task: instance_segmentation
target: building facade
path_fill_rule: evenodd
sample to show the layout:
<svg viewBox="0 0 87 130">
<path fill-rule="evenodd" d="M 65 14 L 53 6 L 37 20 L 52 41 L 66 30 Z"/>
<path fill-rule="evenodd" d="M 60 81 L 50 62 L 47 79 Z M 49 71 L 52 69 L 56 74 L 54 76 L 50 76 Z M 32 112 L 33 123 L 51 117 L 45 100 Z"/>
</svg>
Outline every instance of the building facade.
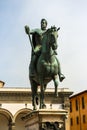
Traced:
<svg viewBox="0 0 87 130">
<path fill-rule="evenodd" d="M 31 90 L 30 88 L 12 88 L 14 87 L 10 88 L 2 87 L 0 89 L 0 130 L 25 130 L 25 125 L 23 120 L 22 119 L 23 116 L 31 112 L 33 108 L 32 107 Z M 68 112 L 69 108 L 69 97 L 73 92 L 68 89 L 69 88 L 64 88 L 58 89 L 59 96 L 56 98 L 54 95 L 54 89 L 52 88 L 48 88 L 50 89 L 46 89 L 45 96 L 46 108 L 51 109 L 66 109 Z M 66 129 L 69 130 L 70 130 L 69 127 L 69 118 L 67 118 L 65 123 L 66 125 Z M 38 108 L 39 110 L 39 106 L 37 106 Z"/>
<path fill-rule="evenodd" d="M 70 97 L 70 130 L 87 130 L 87 90 L 84 91 Z"/>
</svg>

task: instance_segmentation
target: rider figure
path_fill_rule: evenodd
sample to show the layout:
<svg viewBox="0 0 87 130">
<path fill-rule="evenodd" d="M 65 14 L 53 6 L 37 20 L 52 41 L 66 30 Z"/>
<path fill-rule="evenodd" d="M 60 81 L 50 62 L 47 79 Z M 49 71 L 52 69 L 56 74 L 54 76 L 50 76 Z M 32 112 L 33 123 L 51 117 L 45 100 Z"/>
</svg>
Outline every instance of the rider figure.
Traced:
<svg viewBox="0 0 87 130">
<path fill-rule="evenodd" d="M 32 77 L 36 76 L 35 75 L 35 71 L 36 69 L 35 68 L 36 62 L 41 53 L 41 48 L 42 44 L 41 46 L 42 36 L 43 38 L 42 34 L 46 32 L 47 24 L 47 20 L 46 19 L 42 19 L 41 22 L 41 29 L 36 29 L 29 31 L 29 34 L 28 33 L 26 30 L 26 27 L 25 29 L 26 33 L 29 35 L 30 33 L 32 36 L 32 41 L 34 50 L 32 50 L 31 61 L 29 70 L 31 78 Z M 62 83 L 62 81 L 65 77 L 61 72 L 60 64 L 57 58 L 56 58 L 58 63 L 59 69 L 58 67 L 59 71 L 59 74 L 58 72 L 59 78 L 59 79 Z M 55 51 L 54 54 L 57 54 Z"/>
</svg>

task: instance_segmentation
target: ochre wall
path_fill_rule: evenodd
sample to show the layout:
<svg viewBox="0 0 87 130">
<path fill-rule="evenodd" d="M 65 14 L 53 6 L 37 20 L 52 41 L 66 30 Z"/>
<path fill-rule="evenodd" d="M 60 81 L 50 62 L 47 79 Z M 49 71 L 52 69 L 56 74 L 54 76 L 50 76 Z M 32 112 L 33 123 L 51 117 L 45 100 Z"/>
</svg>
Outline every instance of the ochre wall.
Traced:
<svg viewBox="0 0 87 130">
<path fill-rule="evenodd" d="M 87 130 L 87 92 L 83 92 L 85 93 L 82 93 L 72 97 L 71 99 L 70 97 L 70 101 L 72 104 L 72 112 L 70 112 L 70 119 L 71 117 L 73 121 L 73 125 L 70 125 L 70 130 Z M 83 110 L 82 105 L 82 97 L 84 97 L 84 103 L 85 107 Z M 76 99 L 78 103 L 78 110 L 76 110 Z M 84 124 L 83 122 L 83 115 L 85 115 L 85 119 L 86 119 Z M 77 117 L 79 118 L 79 122 L 77 125 L 76 118 Z"/>
</svg>

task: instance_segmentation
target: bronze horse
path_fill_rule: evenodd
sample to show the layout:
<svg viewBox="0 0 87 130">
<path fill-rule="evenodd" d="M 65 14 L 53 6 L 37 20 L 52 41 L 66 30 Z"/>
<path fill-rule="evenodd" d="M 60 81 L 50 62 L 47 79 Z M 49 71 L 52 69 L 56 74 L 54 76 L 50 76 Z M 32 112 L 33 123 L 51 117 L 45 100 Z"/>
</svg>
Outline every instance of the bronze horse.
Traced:
<svg viewBox="0 0 87 130">
<path fill-rule="evenodd" d="M 31 85 L 32 95 L 32 101 L 33 109 L 36 109 L 36 103 L 38 99 L 38 95 L 37 90 L 38 86 L 40 86 L 40 109 L 45 108 L 46 106 L 44 100 L 44 92 L 48 83 L 52 80 L 54 81 L 55 91 L 55 95 L 58 96 L 57 87 L 58 89 L 58 61 L 55 54 L 55 50 L 57 49 L 57 43 L 58 31 L 59 27 L 58 30 L 56 27 L 52 27 L 48 29 L 43 35 L 42 43 L 41 54 L 37 61 L 36 68 L 36 76 L 34 77 L 29 76 Z"/>
</svg>

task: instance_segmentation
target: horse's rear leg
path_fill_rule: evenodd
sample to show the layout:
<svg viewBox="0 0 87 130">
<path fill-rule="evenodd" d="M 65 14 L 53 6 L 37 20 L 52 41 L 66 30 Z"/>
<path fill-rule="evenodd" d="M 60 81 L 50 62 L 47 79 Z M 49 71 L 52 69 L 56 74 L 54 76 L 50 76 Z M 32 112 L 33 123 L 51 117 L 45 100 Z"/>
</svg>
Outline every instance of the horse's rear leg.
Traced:
<svg viewBox="0 0 87 130">
<path fill-rule="evenodd" d="M 53 78 L 55 89 L 55 96 L 58 97 L 58 76 L 56 74 Z"/>
</svg>

